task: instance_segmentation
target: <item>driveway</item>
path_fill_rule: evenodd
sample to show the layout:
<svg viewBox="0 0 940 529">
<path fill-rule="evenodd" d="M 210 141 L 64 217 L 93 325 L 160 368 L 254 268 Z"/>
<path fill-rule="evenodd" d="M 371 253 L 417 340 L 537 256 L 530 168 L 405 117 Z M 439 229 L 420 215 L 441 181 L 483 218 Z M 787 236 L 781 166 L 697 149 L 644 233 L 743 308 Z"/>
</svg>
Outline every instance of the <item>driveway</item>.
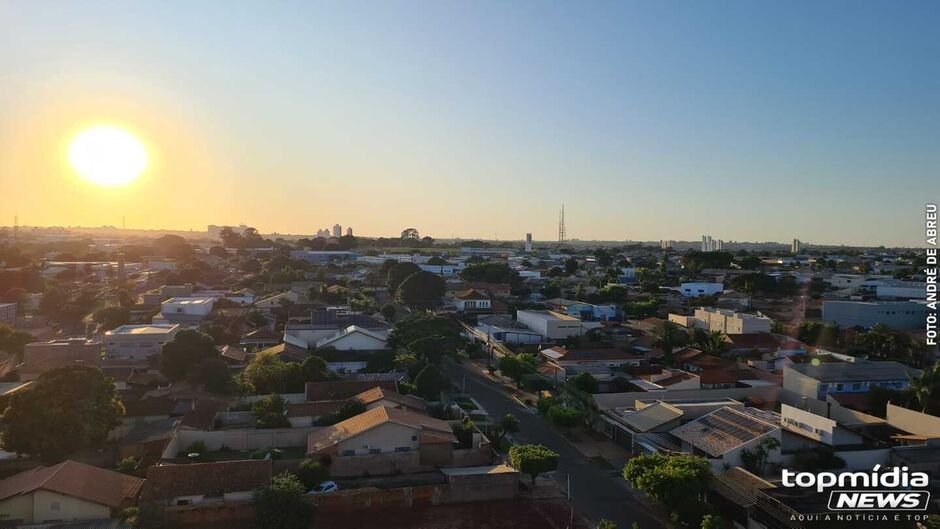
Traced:
<svg viewBox="0 0 940 529">
<path fill-rule="evenodd" d="M 571 496 L 574 509 L 594 523 L 604 517 L 617 523 L 619 529 L 630 529 L 635 521 L 641 529 L 659 529 L 665 527 L 651 510 L 645 500 L 640 499 L 619 474 L 596 467 L 563 437 L 529 409 L 508 396 L 503 390 L 472 367 L 445 362 L 444 373 L 458 386 L 465 383 L 466 391 L 485 408 L 490 415 L 497 418 L 509 413 L 515 414 L 520 424 L 520 431 L 512 436 L 519 442 L 541 444 L 550 448 L 560 454 L 558 469 L 554 475 L 565 490 L 570 475 Z"/>
</svg>

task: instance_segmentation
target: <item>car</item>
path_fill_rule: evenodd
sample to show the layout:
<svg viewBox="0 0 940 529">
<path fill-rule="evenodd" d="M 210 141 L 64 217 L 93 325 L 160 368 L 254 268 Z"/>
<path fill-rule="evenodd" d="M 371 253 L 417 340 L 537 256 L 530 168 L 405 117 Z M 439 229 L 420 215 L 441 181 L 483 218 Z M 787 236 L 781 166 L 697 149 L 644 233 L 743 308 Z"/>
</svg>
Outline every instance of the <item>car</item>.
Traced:
<svg viewBox="0 0 940 529">
<path fill-rule="evenodd" d="M 307 493 L 313 495 L 331 493 L 339 490 L 338 485 L 333 481 L 325 481 L 321 483 L 316 487 Z"/>
</svg>

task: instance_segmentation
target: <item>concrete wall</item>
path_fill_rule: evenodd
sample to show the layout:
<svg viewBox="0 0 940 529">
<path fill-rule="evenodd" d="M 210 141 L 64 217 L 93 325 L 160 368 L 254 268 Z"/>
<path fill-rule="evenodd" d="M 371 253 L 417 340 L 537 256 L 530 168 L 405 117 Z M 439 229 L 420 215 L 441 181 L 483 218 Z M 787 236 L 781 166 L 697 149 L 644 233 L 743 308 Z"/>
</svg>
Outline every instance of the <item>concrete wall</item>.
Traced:
<svg viewBox="0 0 940 529">
<path fill-rule="evenodd" d="M 344 441 L 340 442 L 337 448 L 337 453 L 344 457 L 346 451 L 354 451 L 356 455 L 369 455 L 371 450 L 381 450 L 382 453 L 395 452 L 396 448 L 406 448 L 413 451 L 419 448 L 418 433 L 416 429 L 395 423 L 388 422 Z"/>
<path fill-rule="evenodd" d="M 836 451 L 834 454 L 846 461 L 846 466 L 843 470 L 847 471 L 864 470 L 870 471 L 875 465 L 879 464 L 884 466 L 888 464 L 890 460 L 891 449 L 886 448 L 882 449 Z"/>
<path fill-rule="evenodd" d="M 105 519 L 110 517 L 110 508 L 107 506 L 44 490 L 38 490 L 31 495 L 33 500 L 33 522 L 40 522 L 51 520 L 82 520 Z"/>
<path fill-rule="evenodd" d="M 889 403 L 887 407 L 887 413 L 886 415 L 888 424 L 895 427 L 908 432 L 921 435 L 936 436 L 940 436 L 940 417 L 925 414 Z"/>
<path fill-rule="evenodd" d="M 202 441 L 210 451 L 218 450 L 223 446 L 233 450 L 243 450 L 269 448 L 305 447 L 307 436 L 310 432 L 320 429 L 319 427 L 301 428 L 271 429 L 266 430 L 248 429 L 213 431 L 179 430 L 163 452 L 163 458 L 168 459 L 176 458 L 178 453 L 195 442 Z"/>
</svg>

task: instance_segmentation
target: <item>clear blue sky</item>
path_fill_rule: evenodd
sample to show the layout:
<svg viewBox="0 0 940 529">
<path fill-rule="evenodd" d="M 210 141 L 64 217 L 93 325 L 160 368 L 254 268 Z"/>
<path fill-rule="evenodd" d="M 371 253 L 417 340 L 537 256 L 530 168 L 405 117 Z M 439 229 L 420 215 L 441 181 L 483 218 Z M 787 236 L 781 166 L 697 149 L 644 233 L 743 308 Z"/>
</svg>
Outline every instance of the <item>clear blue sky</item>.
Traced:
<svg viewBox="0 0 940 529">
<path fill-rule="evenodd" d="M 123 213 L 130 227 L 203 228 L 207 223 L 249 223 L 264 231 L 309 233 L 337 222 L 368 235 L 391 235 L 410 225 L 429 235 L 518 239 L 530 230 L 538 240 L 555 238 L 559 204 L 566 203 L 569 239 L 696 239 L 704 232 L 726 240 L 789 240 L 857 244 L 922 244 L 923 202 L 940 198 L 940 2 L 522 2 L 114 2 L 0 1 L 0 184 L 12 194 L 0 202 L 0 224 L 17 212 L 32 224 L 118 224 Z M 62 136 L 95 119 L 130 126 L 161 160 L 135 188 L 116 193 L 88 192 L 77 209 L 62 167 L 49 161 Z"/>
</svg>

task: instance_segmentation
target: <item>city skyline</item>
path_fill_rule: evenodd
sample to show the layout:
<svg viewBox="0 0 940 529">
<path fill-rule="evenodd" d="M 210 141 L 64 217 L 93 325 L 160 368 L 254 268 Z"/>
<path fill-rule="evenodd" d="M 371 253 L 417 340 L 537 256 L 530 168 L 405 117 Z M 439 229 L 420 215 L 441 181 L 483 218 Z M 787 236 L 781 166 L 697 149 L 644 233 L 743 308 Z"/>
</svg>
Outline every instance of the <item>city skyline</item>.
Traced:
<svg viewBox="0 0 940 529">
<path fill-rule="evenodd" d="M 922 206 L 940 163 L 937 122 L 940 39 L 931 38 L 940 10 L 930 3 L 760 6 L 732 2 L 724 5 L 600 5 L 586 11 L 528 3 L 439 6 L 412 3 L 261 6 L 109 4 L 64 5 L 39 2 L 0 5 L 8 30 L 0 56 L 5 66 L 0 126 L 0 219 L 18 215 L 35 225 L 108 225 L 185 230 L 212 224 L 251 224 L 267 232 L 304 233 L 339 217 L 363 234 L 392 234 L 409 225 L 436 237 L 517 238 L 529 230 L 538 241 L 555 239 L 559 204 L 567 204 L 567 238 L 586 240 L 696 240 L 702 232 L 720 233 L 724 240 L 790 240 L 795 237 L 834 244 L 920 246 Z M 98 123 L 120 125 L 145 143 L 151 162 L 140 178 L 124 186 L 102 188 L 79 178 L 66 162 L 66 146 L 81 130 Z"/>
</svg>

